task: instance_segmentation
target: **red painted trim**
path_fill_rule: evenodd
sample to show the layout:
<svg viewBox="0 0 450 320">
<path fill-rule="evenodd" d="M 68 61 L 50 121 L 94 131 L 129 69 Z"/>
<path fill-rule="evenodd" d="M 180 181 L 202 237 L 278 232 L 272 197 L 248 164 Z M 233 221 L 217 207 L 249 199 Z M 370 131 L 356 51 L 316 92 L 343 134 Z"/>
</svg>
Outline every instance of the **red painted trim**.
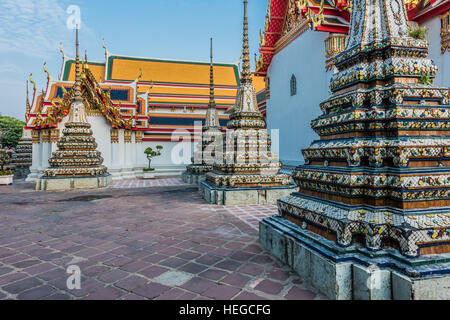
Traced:
<svg viewBox="0 0 450 320">
<path fill-rule="evenodd" d="M 441 4 L 442 5 L 437 6 L 434 8 L 421 14 L 419 11 L 419 16 L 415 16 L 414 19 L 417 23 L 422 23 L 426 21 L 444 13 L 450 10 L 450 1 L 446 2 Z"/>
<path fill-rule="evenodd" d="M 348 26 L 332 26 L 324 24 L 325 25 L 319 25 L 316 29 L 317 31 L 328 32 L 346 34 L 348 34 L 349 28 Z"/>
</svg>

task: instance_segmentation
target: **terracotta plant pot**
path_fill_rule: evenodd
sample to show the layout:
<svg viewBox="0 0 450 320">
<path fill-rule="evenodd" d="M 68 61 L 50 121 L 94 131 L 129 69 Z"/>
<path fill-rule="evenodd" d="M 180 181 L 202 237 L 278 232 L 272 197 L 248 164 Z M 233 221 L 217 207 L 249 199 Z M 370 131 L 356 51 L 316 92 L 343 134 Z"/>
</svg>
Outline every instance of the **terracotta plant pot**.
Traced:
<svg viewBox="0 0 450 320">
<path fill-rule="evenodd" d="M 5 176 L 0 176 L 0 185 L 9 185 L 13 183 L 13 175 L 3 175 Z"/>
</svg>

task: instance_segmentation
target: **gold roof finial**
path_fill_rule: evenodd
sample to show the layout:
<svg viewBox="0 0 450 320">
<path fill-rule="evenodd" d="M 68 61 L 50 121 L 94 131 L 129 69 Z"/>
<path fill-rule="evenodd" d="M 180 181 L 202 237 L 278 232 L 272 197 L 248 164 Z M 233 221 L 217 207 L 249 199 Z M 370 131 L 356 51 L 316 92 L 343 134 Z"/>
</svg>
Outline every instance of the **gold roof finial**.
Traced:
<svg viewBox="0 0 450 320">
<path fill-rule="evenodd" d="M 250 59 L 248 30 L 248 19 L 247 10 L 248 0 L 244 0 L 244 12 L 243 35 L 243 42 L 242 59 L 243 65 L 242 63 L 241 79 L 241 83 L 245 84 L 248 83 L 252 83 L 250 67 Z"/>
<path fill-rule="evenodd" d="M 105 52 L 105 59 L 107 57 L 108 53 L 107 49 L 104 42 L 104 39 L 102 39 L 102 47 L 104 48 Z"/>
<path fill-rule="evenodd" d="M 36 91 L 36 87 L 37 89 L 36 84 L 32 78 L 32 73 L 30 73 L 29 77 L 30 81 L 33 85 L 33 89 L 35 93 Z"/>
<path fill-rule="evenodd" d="M 51 79 L 50 78 L 50 75 L 47 69 L 46 68 L 46 62 L 44 62 L 43 67 L 44 72 L 47 74 L 47 80 Z"/>
<path fill-rule="evenodd" d="M 88 61 L 87 56 L 87 49 L 85 49 L 84 65 L 84 69 L 89 69 Z"/>
<path fill-rule="evenodd" d="M 64 60 L 66 56 L 65 55 L 64 50 L 63 52 L 62 42 L 60 42 L 60 44 L 59 49 L 62 54 L 63 58 L 63 60 Z"/>
<path fill-rule="evenodd" d="M 139 68 L 139 72 L 138 76 L 135 81 L 138 82 L 141 80 L 143 74 L 142 69 L 143 68 Z"/>
</svg>

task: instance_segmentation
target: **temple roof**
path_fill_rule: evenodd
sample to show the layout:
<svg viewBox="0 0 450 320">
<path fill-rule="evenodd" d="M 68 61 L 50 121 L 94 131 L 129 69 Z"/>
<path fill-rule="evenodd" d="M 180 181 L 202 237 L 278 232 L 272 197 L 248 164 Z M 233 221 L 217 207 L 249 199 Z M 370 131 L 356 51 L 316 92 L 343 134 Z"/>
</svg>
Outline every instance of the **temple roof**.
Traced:
<svg viewBox="0 0 450 320">
<path fill-rule="evenodd" d="M 209 84 L 209 62 L 196 62 L 177 60 L 168 60 L 145 58 L 112 55 L 107 58 L 107 66 L 105 71 L 105 63 L 89 62 L 89 66 L 96 79 L 102 79 L 105 81 L 134 81 L 142 70 L 142 76 L 139 82 L 146 82 L 176 84 L 201 85 L 205 85 Z M 238 66 L 235 64 L 214 63 L 214 74 L 216 85 L 219 86 L 234 87 L 239 86 L 239 77 Z M 74 67 L 74 59 L 65 61 L 64 69 L 61 80 L 66 81 L 73 81 L 75 72 Z"/>
<path fill-rule="evenodd" d="M 260 76 L 265 76 L 273 58 L 277 44 L 283 36 L 288 20 L 292 18 L 293 13 L 299 14 L 302 22 L 307 21 L 310 28 L 316 31 L 335 33 L 347 34 L 350 21 L 350 17 L 348 5 L 352 1 L 348 0 L 269 0 L 264 33 L 261 37 L 260 50 L 259 48 L 260 56 L 257 62 L 256 74 Z M 408 10 L 408 18 L 419 23 L 422 23 L 450 9 L 450 0 L 404 0 Z"/>
<path fill-rule="evenodd" d="M 193 121 L 204 119 L 204 115 L 199 109 L 203 108 L 207 109 L 209 101 L 209 62 L 195 62 L 121 56 L 111 54 L 106 51 L 106 62 L 84 61 L 83 66 L 87 65 L 89 72 L 93 77 L 92 82 L 106 94 L 110 91 L 110 106 L 120 108 L 120 117 L 106 120 L 114 124 L 118 121 L 134 119 L 133 130 L 145 130 L 144 140 L 161 139 L 160 134 L 156 132 L 156 138 L 149 135 L 156 130 L 169 130 L 181 128 L 189 130 L 193 129 Z M 28 128 L 45 128 L 45 120 L 55 105 L 59 107 L 60 101 L 64 96 L 64 91 L 71 91 L 75 78 L 75 60 L 67 57 L 63 53 L 63 63 L 59 78 L 55 79 L 48 74 L 48 81 L 46 91 L 41 94 L 34 92 L 31 104 L 31 109 L 27 123 Z M 238 87 L 240 83 L 238 64 L 214 63 L 214 76 L 215 98 L 217 109 L 224 111 L 234 106 Z M 255 87 L 258 91 L 264 88 L 264 79 L 255 80 Z M 221 125 L 225 125 L 228 117 L 220 115 Z M 87 110 L 93 115 L 92 110 Z M 59 117 L 54 121 L 59 122 Z M 90 86 L 84 86 L 84 90 Z M 91 88 L 87 90 L 93 92 Z"/>
</svg>

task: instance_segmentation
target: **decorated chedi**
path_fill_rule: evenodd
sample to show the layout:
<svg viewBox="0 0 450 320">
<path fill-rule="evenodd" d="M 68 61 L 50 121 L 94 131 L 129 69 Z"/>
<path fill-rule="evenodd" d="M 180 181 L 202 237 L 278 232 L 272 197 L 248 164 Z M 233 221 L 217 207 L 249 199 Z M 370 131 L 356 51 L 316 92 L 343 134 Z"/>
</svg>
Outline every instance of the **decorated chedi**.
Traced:
<svg viewBox="0 0 450 320">
<path fill-rule="evenodd" d="M 205 180 L 205 174 L 211 171 L 215 156 L 215 144 L 221 139 L 222 133 L 215 101 L 214 90 L 214 77 L 213 54 L 212 39 L 211 37 L 210 54 L 210 98 L 204 125 L 202 127 L 201 142 L 199 143 L 198 148 L 194 153 L 192 160 L 193 163 L 187 166 L 186 171 L 181 175 L 184 182 L 195 184 L 199 184 Z"/>
<path fill-rule="evenodd" d="M 14 154 L 11 161 L 15 168 L 14 173 L 14 177 L 18 179 L 22 179 L 27 177 L 30 172 L 30 167 L 32 164 L 32 142 L 31 135 L 30 131 L 24 128 L 23 131 L 22 136 L 19 141 Z M 25 121 L 27 121 L 30 110 L 31 109 L 29 101 L 28 82 L 27 80 L 26 97 L 26 108 Z"/>
<path fill-rule="evenodd" d="M 300 191 L 278 201 L 279 216 L 264 219 L 260 225 L 260 242 L 273 254 L 291 266 L 321 292 L 331 298 L 348 299 L 450 299 L 450 180 L 449 89 L 433 87 L 431 83 L 438 70 L 428 57 L 428 41 L 411 38 L 403 0 L 353 0 L 351 26 L 346 50 L 335 57 L 336 72 L 331 79 L 332 96 L 320 105 L 323 115 L 312 121 L 312 127 L 321 139 L 302 152 L 306 163 L 294 170 L 293 175 Z"/>
<path fill-rule="evenodd" d="M 275 203 L 277 198 L 288 194 L 296 188 L 289 175 L 280 173 L 281 165 L 277 155 L 271 151 L 271 143 L 264 119 L 257 106 L 255 89 L 252 84 L 250 65 L 248 35 L 247 0 L 244 0 L 244 23 L 241 83 L 237 93 L 236 104 L 227 126 L 227 134 L 216 144 L 215 159 L 212 171 L 206 174 L 206 180 L 200 184 L 200 191 L 206 201 L 211 203 L 228 205 L 243 204 Z"/>
<path fill-rule="evenodd" d="M 76 31 L 76 71 L 75 84 L 71 90 L 74 90 L 73 100 L 70 103 L 70 110 L 65 127 L 62 131 L 63 135 L 57 145 L 58 149 L 49 160 L 50 167 L 43 171 L 42 177 L 36 181 L 36 190 L 58 190 L 98 188 L 107 186 L 111 182 L 111 177 L 107 171 L 106 167 L 102 165 L 103 161 L 100 151 L 96 150 L 97 146 L 91 127 L 87 120 L 87 115 L 81 92 L 81 80 L 78 37 L 78 28 Z"/>
</svg>

